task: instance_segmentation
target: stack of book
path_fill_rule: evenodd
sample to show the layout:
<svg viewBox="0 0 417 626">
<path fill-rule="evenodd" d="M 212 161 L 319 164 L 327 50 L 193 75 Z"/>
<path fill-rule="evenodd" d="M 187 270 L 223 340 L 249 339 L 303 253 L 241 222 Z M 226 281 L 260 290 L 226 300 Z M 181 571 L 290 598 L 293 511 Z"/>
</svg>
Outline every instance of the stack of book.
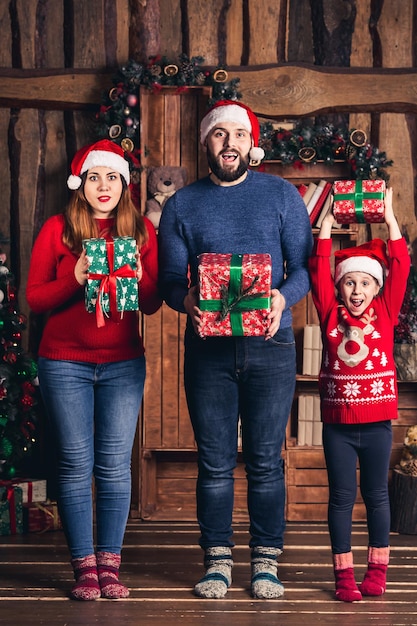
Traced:
<svg viewBox="0 0 417 626">
<path fill-rule="evenodd" d="M 320 370 L 322 350 L 322 343 L 320 325 L 310 324 L 304 327 L 303 342 L 303 364 L 302 371 L 303 375 L 318 376 Z"/>
<path fill-rule="evenodd" d="M 313 182 L 306 184 L 302 183 L 296 186 L 306 205 L 312 227 L 320 227 L 323 219 L 333 204 L 332 187 L 332 183 L 325 180 L 326 179 L 320 179 L 317 183 Z"/>
<path fill-rule="evenodd" d="M 304 445 L 309 446 L 322 445 L 322 426 L 320 410 L 320 397 L 317 395 L 300 395 L 298 398 L 298 420 L 297 441 L 297 445 L 301 446 Z"/>
</svg>

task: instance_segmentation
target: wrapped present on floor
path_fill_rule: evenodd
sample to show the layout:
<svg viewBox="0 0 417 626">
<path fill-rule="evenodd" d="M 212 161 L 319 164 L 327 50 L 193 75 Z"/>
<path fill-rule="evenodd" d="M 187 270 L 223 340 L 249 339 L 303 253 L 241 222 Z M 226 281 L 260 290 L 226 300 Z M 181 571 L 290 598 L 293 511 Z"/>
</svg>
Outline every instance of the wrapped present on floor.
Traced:
<svg viewBox="0 0 417 626">
<path fill-rule="evenodd" d="M 19 486 L 22 490 L 22 500 L 23 504 L 34 502 L 44 502 L 47 498 L 47 481 L 44 479 L 40 479 L 20 478 L 18 479 L 14 479 L 10 481 L 10 485 L 11 484 Z"/>
<path fill-rule="evenodd" d="M 203 311 L 201 336 L 261 336 L 265 334 L 269 324 L 267 316 L 270 311 L 271 273 L 271 258 L 269 254 L 226 254 L 204 253 L 199 256 L 198 275 L 199 279 L 199 308 Z"/>
<path fill-rule="evenodd" d="M 23 526 L 25 534 L 33 532 L 40 533 L 62 529 L 62 524 L 59 516 L 57 503 L 49 500 L 45 502 L 37 502 L 29 504 L 25 504 L 23 507 Z"/>
<path fill-rule="evenodd" d="M 2 482 L 0 485 L 0 535 L 11 535 L 23 533 L 23 522 L 22 489 L 18 486 L 9 484 L 5 486 Z"/>
<path fill-rule="evenodd" d="M 334 204 L 333 205 L 333 213 L 337 223 L 341 224 L 358 223 L 377 223 L 384 222 L 384 211 L 385 207 L 384 202 L 386 187 L 384 180 L 341 180 L 334 182 L 333 187 Z"/>
<path fill-rule="evenodd" d="M 98 327 L 102 327 L 105 323 L 105 316 L 123 315 L 124 311 L 135 311 L 139 309 L 138 296 L 138 283 L 136 273 L 137 266 L 136 257 L 137 244 L 135 238 L 126 236 L 127 237 L 114 237 L 112 241 L 107 241 L 103 238 L 87 239 L 82 242 L 90 262 L 85 293 L 85 303 L 87 311 L 96 313 Z"/>
</svg>

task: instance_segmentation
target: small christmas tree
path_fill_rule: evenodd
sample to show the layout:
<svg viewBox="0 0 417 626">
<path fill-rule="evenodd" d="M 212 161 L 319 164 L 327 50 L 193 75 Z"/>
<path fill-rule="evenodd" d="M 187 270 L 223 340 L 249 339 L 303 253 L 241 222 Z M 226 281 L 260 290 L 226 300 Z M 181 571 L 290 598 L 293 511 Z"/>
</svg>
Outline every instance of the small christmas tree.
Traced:
<svg viewBox="0 0 417 626">
<path fill-rule="evenodd" d="M 11 479 L 27 469 L 28 463 L 37 443 L 38 427 L 38 415 L 37 415 L 39 391 L 37 383 L 37 365 L 21 347 L 22 332 L 26 327 L 26 318 L 19 311 L 13 276 L 5 265 L 6 255 L 0 252 L 0 479 Z"/>
<path fill-rule="evenodd" d="M 400 313 L 398 317 L 398 324 L 395 328 L 394 334 L 395 342 L 402 344 L 417 344 L 417 269 L 411 265 L 407 288 Z"/>
</svg>

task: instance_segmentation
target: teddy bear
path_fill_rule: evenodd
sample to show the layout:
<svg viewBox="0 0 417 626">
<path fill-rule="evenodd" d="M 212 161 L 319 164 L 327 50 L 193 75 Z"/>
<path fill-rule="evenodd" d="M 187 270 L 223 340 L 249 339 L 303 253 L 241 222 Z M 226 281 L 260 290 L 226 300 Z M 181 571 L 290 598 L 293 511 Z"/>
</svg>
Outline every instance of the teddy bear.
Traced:
<svg viewBox="0 0 417 626">
<path fill-rule="evenodd" d="M 187 172 L 185 167 L 179 166 L 158 166 L 156 167 L 148 167 L 147 180 L 148 199 L 145 206 L 145 215 L 153 224 L 156 230 L 158 230 L 160 220 L 164 205 L 168 199 L 179 189 L 186 185 L 187 181 Z"/>
<path fill-rule="evenodd" d="M 417 477 L 417 425 L 413 425 L 407 429 L 406 434 L 404 441 L 404 445 L 401 459 L 400 460 L 400 467 L 401 471 L 407 474 L 411 474 Z"/>
</svg>

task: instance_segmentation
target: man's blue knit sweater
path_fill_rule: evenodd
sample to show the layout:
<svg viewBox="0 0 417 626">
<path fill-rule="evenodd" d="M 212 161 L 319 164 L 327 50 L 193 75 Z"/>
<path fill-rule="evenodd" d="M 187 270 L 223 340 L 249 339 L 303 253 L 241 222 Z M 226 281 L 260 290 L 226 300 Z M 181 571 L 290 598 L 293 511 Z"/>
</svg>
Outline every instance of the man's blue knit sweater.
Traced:
<svg viewBox="0 0 417 626">
<path fill-rule="evenodd" d="M 308 259 L 312 249 L 312 232 L 305 204 L 294 185 L 277 176 L 249 170 L 246 179 L 237 185 L 227 186 L 216 185 L 209 177 L 199 180 L 177 191 L 164 206 L 159 228 L 159 250 L 160 254 L 159 271 L 161 292 L 168 305 L 177 311 L 185 312 L 183 302 L 190 285 L 197 284 L 198 255 L 205 252 L 243 254 L 270 253 L 272 260 L 272 288 L 278 288 L 285 298 L 287 307 L 282 316 L 281 328 L 291 326 L 291 313 L 289 308 L 305 296 L 309 289 Z"/>
</svg>

